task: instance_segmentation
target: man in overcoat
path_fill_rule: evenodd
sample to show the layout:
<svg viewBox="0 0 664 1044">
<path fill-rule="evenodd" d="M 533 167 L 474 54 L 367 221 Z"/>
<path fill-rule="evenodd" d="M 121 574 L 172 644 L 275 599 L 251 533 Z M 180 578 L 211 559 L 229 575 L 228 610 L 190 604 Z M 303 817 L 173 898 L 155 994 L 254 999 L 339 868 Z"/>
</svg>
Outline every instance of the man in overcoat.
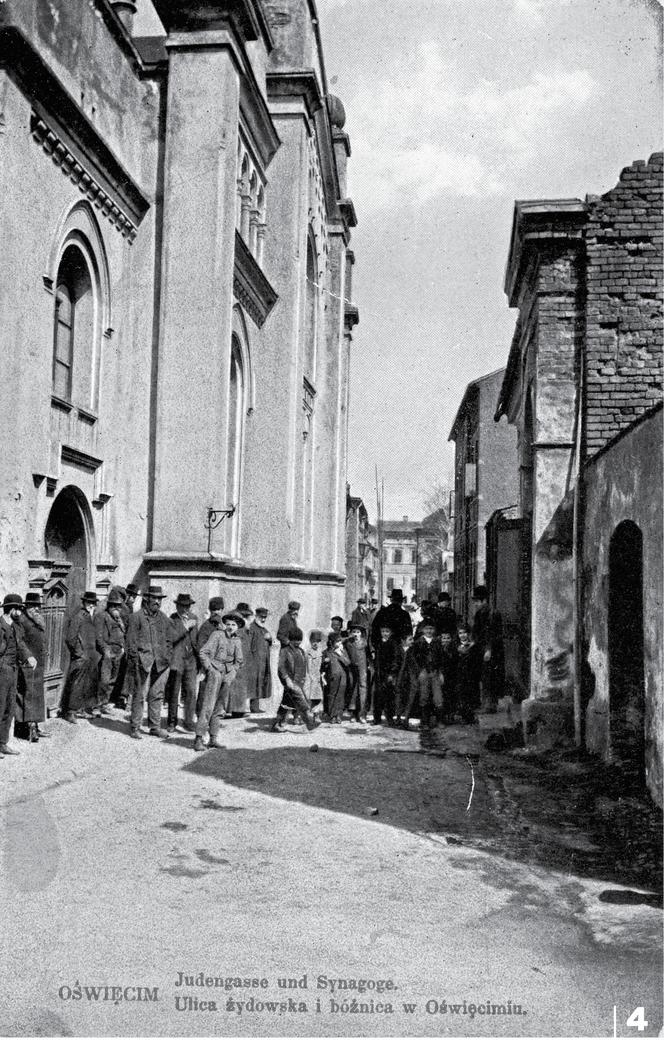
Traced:
<svg viewBox="0 0 664 1044">
<path fill-rule="evenodd" d="M 299 602 L 295 601 L 289 601 L 287 611 L 280 619 L 277 632 L 277 638 L 282 649 L 290 644 L 292 634 L 299 630 L 298 623 L 298 617 L 301 606 Z"/>
<path fill-rule="evenodd" d="M 196 603 L 189 593 L 179 593 L 175 603 L 175 612 L 171 615 L 173 650 L 166 691 L 168 708 L 167 727 L 169 732 L 175 731 L 178 723 L 178 710 L 180 697 L 182 693 L 184 708 L 184 730 L 190 732 L 194 732 L 197 691 L 198 658 L 197 649 L 198 621 L 191 608 Z"/>
<path fill-rule="evenodd" d="M 381 627 L 389 627 L 397 641 L 401 641 L 406 636 L 412 634 L 412 623 L 410 614 L 402 608 L 403 594 L 401 589 L 394 588 L 390 595 L 390 604 L 379 609 L 374 618 L 371 627 L 371 643 L 373 648 L 380 640 L 380 633 Z"/>
<path fill-rule="evenodd" d="M 266 626 L 269 609 L 259 606 L 256 610 L 255 619 L 249 627 L 251 662 L 251 676 L 249 685 L 250 705 L 250 712 L 260 712 L 271 700 L 272 692 L 271 650 L 273 642 L 273 638 Z"/>
<path fill-rule="evenodd" d="M 15 713 L 18 665 L 24 664 L 31 669 L 36 668 L 36 660 L 24 642 L 21 631 L 17 625 L 21 615 L 22 600 L 19 594 L 6 594 L 3 603 L 3 612 L 0 618 L 0 758 L 9 755 L 15 755 L 20 753 L 9 746 L 9 738 Z"/>
<path fill-rule="evenodd" d="M 82 605 L 69 619 L 65 632 L 65 643 L 70 655 L 70 661 L 61 704 L 61 716 L 71 724 L 76 724 L 76 717 L 90 717 L 92 709 L 96 704 L 99 654 L 97 650 L 94 611 L 98 601 L 96 592 L 86 591 L 81 597 Z"/>
<path fill-rule="evenodd" d="M 140 740 L 145 702 L 147 698 L 149 731 L 151 735 L 161 738 L 167 738 L 169 734 L 161 725 L 161 710 L 172 657 L 172 634 L 171 621 L 161 610 L 160 606 L 165 595 L 160 586 L 150 585 L 143 599 L 140 610 L 132 615 L 129 623 L 127 635 L 128 670 L 136 670 L 137 689 L 132 702 L 130 736 Z"/>
<path fill-rule="evenodd" d="M 100 656 L 97 705 L 92 715 L 98 717 L 110 708 L 111 697 L 118 678 L 125 652 L 125 638 L 126 630 L 122 619 L 121 610 L 124 603 L 117 587 L 109 592 L 104 610 L 94 617 L 97 651 Z"/>
<path fill-rule="evenodd" d="M 48 733 L 41 730 L 40 726 L 46 719 L 46 707 L 44 687 L 44 658 L 45 620 L 41 612 L 41 594 L 37 591 L 29 591 L 26 595 L 21 616 L 15 626 L 20 627 L 25 644 L 36 661 L 36 665 L 33 670 L 23 664 L 19 664 L 18 685 L 14 733 L 33 742 L 48 737 Z"/>
<path fill-rule="evenodd" d="M 502 620 L 501 613 L 490 608 L 487 587 L 479 584 L 473 591 L 473 605 L 475 609 L 472 628 L 472 636 L 482 655 L 481 693 L 482 709 L 490 713 L 495 713 L 500 699 L 504 696 L 505 684 L 505 659 Z"/>
</svg>

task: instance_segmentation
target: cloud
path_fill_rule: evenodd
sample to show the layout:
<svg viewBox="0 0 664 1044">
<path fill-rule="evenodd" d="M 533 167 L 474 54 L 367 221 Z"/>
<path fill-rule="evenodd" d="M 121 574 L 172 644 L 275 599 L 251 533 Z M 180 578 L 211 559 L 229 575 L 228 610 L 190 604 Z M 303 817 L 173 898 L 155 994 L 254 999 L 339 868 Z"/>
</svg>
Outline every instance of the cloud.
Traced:
<svg viewBox="0 0 664 1044">
<path fill-rule="evenodd" d="M 516 12 L 522 14 L 531 19 L 537 20 L 541 20 L 548 11 L 557 11 L 563 6 L 568 6 L 573 0 L 513 0 L 513 5 Z"/>
<path fill-rule="evenodd" d="M 523 84 L 487 79 L 478 82 L 454 67 L 438 41 L 428 41 L 420 46 L 415 62 L 399 75 L 398 67 L 390 78 L 367 79 L 359 84 L 354 96 L 345 98 L 353 144 L 351 175 L 353 192 L 365 212 L 409 201 L 419 205 L 441 196 L 464 197 L 499 194 L 516 170 L 552 148 L 565 123 L 585 108 L 598 90 L 598 85 L 586 69 L 559 69 L 533 73 Z"/>
</svg>

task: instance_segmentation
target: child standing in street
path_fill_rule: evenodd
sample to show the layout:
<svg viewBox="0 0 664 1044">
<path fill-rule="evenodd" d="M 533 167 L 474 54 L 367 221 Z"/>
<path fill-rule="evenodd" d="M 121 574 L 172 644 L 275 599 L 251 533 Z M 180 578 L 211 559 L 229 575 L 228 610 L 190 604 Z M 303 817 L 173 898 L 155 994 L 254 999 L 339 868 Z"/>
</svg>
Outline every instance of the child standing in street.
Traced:
<svg viewBox="0 0 664 1044">
<path fill-rule="evenodd" d="M 473 640 L 470 627 L 463 622 L 458 629 L 459 642 L 458 653 L 457 684 L 457 708 L 465 724 L 477 724 L 476 712 L 480 704 L 480 683 L 482 668 L 482 652 Z"/>
<path fill-rule="evenodd" d="M 346 653 L 343 639 L 336 634 L 330 634 L 327 643 L 327 647 L 322 660 L 322 670 L 326 708 L 326 712 L 332 724 L 341 724 L 345 706 L 350 666 L 350 662 Z"/>
<path fill-rule="evenodd" d="M 194 750 L 201 751 L 205 748 L 204 739 L 205 733 L 209 730 L 209 747 L 220 746 L 217 738 L 222 719 L 228 710 L 232 684 L 243 662 L 242 647 L 240 640 L 237 636 L 239 629 L 244 627 L 244 620 L 242 616 L 233 612 L 223 614 L 213 613 L 210 618 L 214 628 L 207 640 L 199 650 L 200 661 L 207 673 L 204 685 L 202 704 L 195 728 Z"/>
<path fill-rule="evenodd" d="M 367 669 L 368 655 L 366 635 L 366 628 L 359 624 L 353 624 L 350 631 L 350 635 L 346 642 L 346 651 L 350 662 L 352 687 L 349 694 L 347 691 L 347 707 L 351 713 L 351 717 L 361 724 L 366 724 L 367 680 Z"/>
<path fill-rule="evenodd" d="M 321 672 L 323 652 L 321 645 L 323 637 L 322 631 L 315 629 L 309 633 L 309 645 L 305 652 L 307 663 L 307 672 L 305 692 L 315 718 L 320 723 L 323 710 L 323 692 L 321 678 Z"/>
<path fill-rule="evenodd" d="M 394 639 L 392 628 L 385 626 L 380 627 L 380 640 L 374 648 L 373 724 L 380 725 L 383 710 L 385 711 L 386 721 L 391 728 L 394 724 L 396 685 L 401 658 L 398 642 Z"/>
<path fill-rule="evenodd" d="M 289 641 L 282 646 L 279 657 L 278 676 L 284 687 L 282 699 L 271 731 L 283 732 L 285 728 L 284 723 L 289 711 L 294 711 L 300 713 L 308 729 L 316 728 L 317 724 L 311 711 L 305 692 L 307 673 L 307 660 L 302 646 L 303 634 L 299 628 L 291 628 Z"/>
<path fill-rule="evenodd" d="M 442 648 L 441 681 L 442 707 L 442 722 L 449 725 L 453 722 L 456 709 L 456 696 L 458 657 L 454 635 L 448 631 L 443 631 L 440 635 L 439 640 Z"/>
</svg>

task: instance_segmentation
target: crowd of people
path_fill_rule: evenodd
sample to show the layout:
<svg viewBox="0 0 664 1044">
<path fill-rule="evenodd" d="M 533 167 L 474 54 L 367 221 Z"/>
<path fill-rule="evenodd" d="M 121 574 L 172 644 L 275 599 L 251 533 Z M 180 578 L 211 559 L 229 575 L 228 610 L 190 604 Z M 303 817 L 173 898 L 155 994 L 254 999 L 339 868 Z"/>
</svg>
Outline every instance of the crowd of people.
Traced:
<svg viewBox="0 0 664 1044">
<path fill-rule="evenodd" d="M 405 607 L 401 590 L 393 589 L 387 606 L 361 597 L 349 620 L 333 615 L 328 628 L 309 630 L 306 644 L 299 623 L 301 604 L 292 600 L 279 620 L 275 638 L 267 627 L 268 609 L 241 602 L 228 610 L 221 596 L 210 598 L 207 618 L 200 624 L 191 594 L 179 593 L 170 618 L 160 608 L 166 592 L 154 584 L 141 593 L 135 584 L 112 587 L 102 607 L 95 592 L 84 592 L 80 607 L 66 620 L 65 638 L 69 659 L 59 713 L 68 724 L 125 709 L 130 738 L 141 739 L 146 708 L 149 734 L 166 740 L 177 728 L 193 734 L 194 750 L 220 746 L 219 735 L 225 718 L 270 710 L 272 699 L 271 649 L 279 646 L 277 675 L 283 689 L 271 730 L 283 732 L 290 720 L 313 730 L 321 724 L 339 725 L 345 720 L 408 729 L 415 718 L 424 732 L 458 720 L 474 724 L 479 707 L 494 712 L 504 684 L 504 659 L 500 615 L 490 610 L 486 588 L 475 587 L 473 624 L 458 619 L 446 592 L 433 601 Z M 18 753 L 9 743 L 13 724 L 15 737 L 37 742 L 49 734 L 40 727 L 46 720 L 44 684 L 44 620 L 38 591 L 26 595 L 6 594 L 0 619 L 0 757 Z"/>
</svg>

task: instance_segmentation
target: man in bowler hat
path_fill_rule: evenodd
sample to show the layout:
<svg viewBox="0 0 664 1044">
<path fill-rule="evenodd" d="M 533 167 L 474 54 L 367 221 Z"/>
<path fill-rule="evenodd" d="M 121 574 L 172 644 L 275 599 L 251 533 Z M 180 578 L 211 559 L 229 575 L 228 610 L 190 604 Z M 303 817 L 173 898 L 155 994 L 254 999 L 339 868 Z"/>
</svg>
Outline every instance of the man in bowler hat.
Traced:
<svg viewBox="0 0 664 1044">
<path fill-rule="evenodd" d="M 412 622 L 410 614 L 402 608 L 403 594 L 401 589 L 394 588 L 390 595 L 390 604 L 379 609 L 374 618 L 371 627 L 371 643 L 373 649 L 380 640 L 381 627 L 389 627 L 398 642 L 407 636 L 412 634 Z"/>
<path fill-rule="evenodd" d="M 81 597 L 82 605 L 69 619 L 65 633 L 65 643 L 69 651 L 70 659 L 68 672 L 64 687 L 60 713 L 65 720 L 72 724 L 76 724 L 76 717 L 90 717 L 92 708 L 96 705 L 97 681 L 99 655 L 97 649 L 94 613 L 98 600 L 95 592 L 87 591 Z"/>
<path fill-rule="evenodd" d="M 140 610 L 131 616 L 127 634 L 128 669 L 136 671 L 137 688 L 132 702 L 130 734 L 133 739 L 140 739 L 145 700 L 148 704 L 148 718 L 150 735 L 166 739 L 169 734 L 161 725 L 161 711 L 172 655 L 172 635 L 171 622 L 161 610 L 161 603 L 165 595 L 160 586 L 150 585 L 143 599 Z"/>
<path fill-rule="evenodd" d="M 40 738 L 46 738 L 49 734 L 41 730 L 40 726 L 46 719 L 46 705 L 44 687 L 44 644 L 46 624 L 41 611 L 41 593 L 37 591 L 29 591 L 26 595 L 21 616 L 16 626 L 20 627 L 24 641 L 36 661 L 36 666 L 32 669 L 23 664 L 19 664 L 18 685 L 14 731 L 15 736 L 22 736 L 32 742 L 38 742 Z"/>
<path fill-rule="evenodd" d="M 124 655 L 126 629 L 122 619 L 121 610 L 123 601 L 118 588 L 109 591 L 105 609 L 94 618 L 97 650 L 101 657 L 98 687 L 98 704 L 92 715 L 99 716 L 110 707 L 111 696 L 117 681 Z"/>
<path fill-rule="evenodd" d="M 197 649 L 197 618 L 190 608 L 196 603 L 189 593 L 179 593 L 175 603 L 175 612 L 171 614 L 173 650 L 166 691 L 168 709 L 167 730 L 172 733 L 178 725 L 178 709 L 181 692 L 184 706 L 184 730 L 190 732 L 194 732 L 196 707 L 198 662 Z"/>
<path fill-rule="evenodd" d="M 0 757 L 20 753 L 9 746 L 9 737 L 14 717 L 16 696 L 18 665 L 23 664 L 34 670 L 37 662 L 26 645 L 17 624 L 21 616 L 22 600 L 19 594 L 6 594 L 3 603 L 3 612 L 0 618 Z"/>
</svg>

